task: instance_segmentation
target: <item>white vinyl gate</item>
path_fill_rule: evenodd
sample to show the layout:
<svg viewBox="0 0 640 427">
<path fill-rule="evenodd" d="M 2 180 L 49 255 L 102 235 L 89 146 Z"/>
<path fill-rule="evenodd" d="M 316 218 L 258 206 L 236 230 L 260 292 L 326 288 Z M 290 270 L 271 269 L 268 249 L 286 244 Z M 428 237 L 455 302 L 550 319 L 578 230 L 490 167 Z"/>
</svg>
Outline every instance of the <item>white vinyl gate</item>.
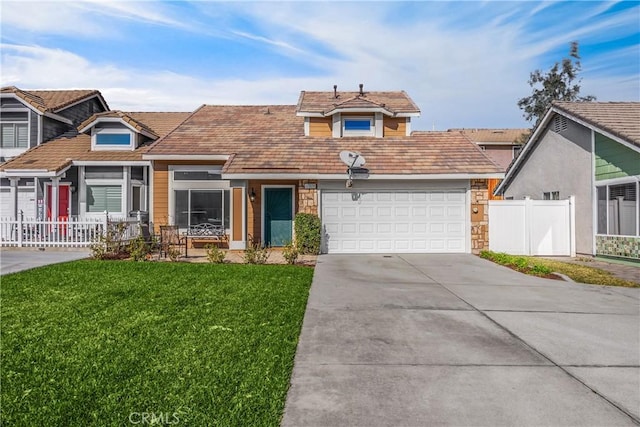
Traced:
<svg viewBox="0 0 640 427">
<path fill-rule="evenodd" d="M 521 200 L 499 200 L 489 201 L 489 249 L 495 252 L 503 252 L 516 255 L 563 256 L 575 256 L 575 197 L 564 200 L 532 200 L 528 198 Z"/>
</svg>

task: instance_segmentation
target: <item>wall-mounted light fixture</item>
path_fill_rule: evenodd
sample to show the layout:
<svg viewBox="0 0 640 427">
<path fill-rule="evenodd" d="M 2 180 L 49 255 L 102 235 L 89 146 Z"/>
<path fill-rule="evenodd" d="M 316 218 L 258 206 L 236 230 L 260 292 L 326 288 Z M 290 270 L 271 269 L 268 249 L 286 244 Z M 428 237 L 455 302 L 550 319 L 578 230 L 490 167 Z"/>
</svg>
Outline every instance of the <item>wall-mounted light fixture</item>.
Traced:
<svg viewBox="0 0 640 427">
<path fill-rule="evenodd" d="M 249 196 L 249 198 L 251 202 L 255 202 L 256 196 L 256 194 L 253 188 L 252 187 Z"/>
<path fill-rule="evenodd" d="M 71 184 L 70 189 L 71 193 L 75 193 L 76 191 L 76 187 L 72 185 Z"/>
</svg>

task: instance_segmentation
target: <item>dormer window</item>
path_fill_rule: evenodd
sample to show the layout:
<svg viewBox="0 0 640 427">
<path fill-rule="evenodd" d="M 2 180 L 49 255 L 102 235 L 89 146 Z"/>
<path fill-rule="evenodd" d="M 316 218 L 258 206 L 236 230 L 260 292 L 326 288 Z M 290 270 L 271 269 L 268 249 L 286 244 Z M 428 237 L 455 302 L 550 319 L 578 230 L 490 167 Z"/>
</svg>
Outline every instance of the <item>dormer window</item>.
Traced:
<svg viewBox="0 0 640 427">
<path fill-rule="evenodd" d="M 108 133 L 100 133 L 96 135 L 96 145 L 110 145 L 129 146 L 131 143 L 131 137 L 130 133 Z"/>
<path fill-rule="evenodd" d="M 94 128 L 92 131 L 92 150 L 125 150 L 130 151 L 135 149 L 135 142 L 134 133 L 127 128 L 119 127 L 105 127 L 103 128 Z"/>
<path fill-rule="evenodd" d="M 375 125 L 373 117 L 344 117 L 342 121 L 343 127 L 343 136 L 375 136 Z"/>
</svg>

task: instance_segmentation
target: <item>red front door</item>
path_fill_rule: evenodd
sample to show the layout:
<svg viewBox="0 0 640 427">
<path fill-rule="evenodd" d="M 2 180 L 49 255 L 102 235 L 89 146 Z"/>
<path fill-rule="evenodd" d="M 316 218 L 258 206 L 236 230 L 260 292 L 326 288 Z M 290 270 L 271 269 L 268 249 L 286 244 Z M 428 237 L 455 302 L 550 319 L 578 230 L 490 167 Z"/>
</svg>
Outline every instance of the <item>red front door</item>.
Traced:
<svg viewBox="0 0 640 427">
<path fill-rule="evenodd" d="M 58 188 L 58 220 L 68 220 L 69 214 L 70 186 L 66 185 L 60 185 Z M 52 207 L 53 203 L 52 196 L 52 186 L 47 186 L 47 218 L 51 220 Z"/>
</svg>

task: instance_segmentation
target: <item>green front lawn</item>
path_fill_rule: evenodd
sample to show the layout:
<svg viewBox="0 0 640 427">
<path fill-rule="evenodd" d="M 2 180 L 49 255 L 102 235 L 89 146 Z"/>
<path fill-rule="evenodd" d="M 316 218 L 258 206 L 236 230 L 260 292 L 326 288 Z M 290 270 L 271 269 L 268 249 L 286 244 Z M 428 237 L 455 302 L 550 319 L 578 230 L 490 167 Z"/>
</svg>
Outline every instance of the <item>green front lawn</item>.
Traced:
<svg viewBox="0 0 640 427">
<path fill-rule="evenodd" d="M 240 426 L 255 425 L 278 425 L 282 414 L 313 271 L 306 267 L 263 265 L 225 265 L 96 261 L 87 260 L 41 268 L 2 277 L 0 298 L 1 378 L 0 419 L 3 425 L 120 426 L 154 421 L 160 424 Z"/>
</svg>

